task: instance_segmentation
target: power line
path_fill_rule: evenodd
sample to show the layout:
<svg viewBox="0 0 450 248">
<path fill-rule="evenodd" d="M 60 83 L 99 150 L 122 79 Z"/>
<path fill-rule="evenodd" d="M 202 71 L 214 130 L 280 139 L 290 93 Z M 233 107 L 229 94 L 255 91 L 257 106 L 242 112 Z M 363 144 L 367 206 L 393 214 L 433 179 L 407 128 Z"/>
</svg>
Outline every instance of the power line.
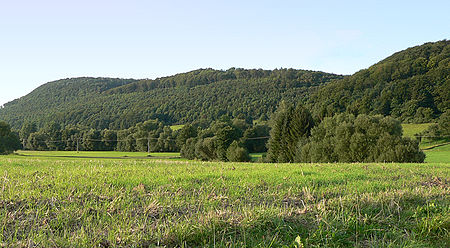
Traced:
<svg viewBox="0 0 450 248">
<path fill-rule="evenodd" d="M 429 138 L 445 138 L 450 137 L 450 135 L 440 136 L 418 136 L 414 135 L 414 137 L 419 137 L 424 138 L 422 137 Z"/>
<path fill-rule="evenodd" d="M 266 136 L 262 137 L 258 137 L 248 138 L 244 138 L 247 140 L 251 140 L 264 139 L 268 139 L 271 137 L 269 136 Z"/>
<path fill-rule="evenodd" d="M 98 139 L 92 139 L 80 138 L 76 139 L 58 140 L 34 140 L 37 142 L 55 143 L 62 142 L 70 142 L 85 141 L 104 142 L 122 142 L 133 141 L 148 140 L 167 141 L 176 141 L 176 139 L 174 138 L 163 138 L 147 137 L 147 138 L 127 139 L 108 140 Z M 241 137 L 245 140 L 253 140 L 264 139 L 268 139 L 271 137 L 269 136 L 264 136 L 260 137 L 255 137 L 247 138 Z"/>
</svg>

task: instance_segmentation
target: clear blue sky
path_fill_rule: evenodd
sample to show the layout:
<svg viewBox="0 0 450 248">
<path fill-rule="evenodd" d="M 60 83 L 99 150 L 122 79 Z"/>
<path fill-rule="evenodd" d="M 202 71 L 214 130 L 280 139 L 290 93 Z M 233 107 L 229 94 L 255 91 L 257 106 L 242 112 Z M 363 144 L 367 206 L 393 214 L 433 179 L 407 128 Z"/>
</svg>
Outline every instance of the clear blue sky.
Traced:
<svg viewBox="0 0 450 248">
<path fill-rule="evenodd" d="M 203 68 L 227 69 L 233 67 L 274 69 L 281 68 L 311 69 L 342 74 L 350 74 L 373 64 L 397 51 L 430 41 L 450 39 L 450 1 L 413 1 L 299 1 L 251 1 L 239 0 L 214 1 L 126 0 L 121 1 L 109 0 L 38 0 L 0 0 L 0 105 L 31 92 L 35 88 L 47 82 L 63 78 L 83 76 L 134 78 L 153 78 Z"/>
</svg>

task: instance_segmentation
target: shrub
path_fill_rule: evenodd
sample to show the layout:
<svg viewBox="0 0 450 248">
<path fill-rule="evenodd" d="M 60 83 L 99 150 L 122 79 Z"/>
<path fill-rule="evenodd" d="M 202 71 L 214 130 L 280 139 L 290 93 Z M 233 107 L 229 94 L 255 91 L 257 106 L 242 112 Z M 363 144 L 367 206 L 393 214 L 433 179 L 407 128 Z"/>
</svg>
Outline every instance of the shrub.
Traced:
<svg viewBox="0 0 450 248">
<path fill-rule="evenodd" d="M 196 158 L 195 153 L 195 145 L 197 141 L 197 139 L 195 138 L 188 138 L 183 146 L 181 147 L 180 154 L 183 157 L 191 160 Z"/>
<path fill-rule="evenodd" d="M 246 149 L 240 145 L 238 141 L 233 141 L 233 143 L 228 147 L 227 152 L 227 157 L 228 161 L 235 162 L 246 162 L 250 161 L 250 157 L 248 152 L 247 149 Z"/>
</svg>

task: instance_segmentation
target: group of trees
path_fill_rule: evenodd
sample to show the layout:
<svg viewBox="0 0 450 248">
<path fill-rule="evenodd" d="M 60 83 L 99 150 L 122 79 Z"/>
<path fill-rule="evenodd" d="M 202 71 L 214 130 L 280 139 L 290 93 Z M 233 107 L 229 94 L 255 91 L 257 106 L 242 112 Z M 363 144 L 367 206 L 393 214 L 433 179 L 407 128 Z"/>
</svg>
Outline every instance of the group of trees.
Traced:
<svg viewBox="0 0 450 248">
<path fill-rule="evenodd" d="M 372 116 L 363 114 L 356 116 L 350 113 L 342 113 L 333 116 L 315 120 L 309 110 L 301 104 L 293 105 L 283 101 L 270 120 L 270 126 L 258 124 L 252 125 L 240 119 L 234 119 L 224 116 L 204 129 L 194 125 L 186 125 L 178 134 L 177 143 L 181 149 L 181 156 L 191 159 L 230 161 L 249 161 L 249 152 L 264 152 L 269 147 L 264 162 L 424 162 L 425 154 L 420 150 L 418 141 L 403 137 L 401 123 L 396 119 L 379 115 Z M 445 119 L 440 122 L 445 123 L 448 118 L 443 115 Z M 266 144 L 268 135 L 270 138 Z"/>
<path fill-rule="evenodd" d="M 117 150 L 122 151 L 138 151 L 161 152 L 170 152 L 179 151 L 179 147 L 177 146 L 176 139 L 177 133 L 173 131 L 169 126 L 164 126 L 163 123 L 158 120 L 148 120 L 128 129 L 118 131 L 117 134 L 118 143 L 117 144 Z"/>
<path fill-rule="evenodd" d="M 128 129 L 120 130 L 108 130 L 110 129 L 97 130 L 85 127 L 69 125 L 62 129 L 59 124 L 53 122 L 38 131 L 35 123 L 25 123 L 19 133 L 23 149 L 36 150 L 64 150 L 73 151 L 77 150 L 94 151 L 111 151 L 115 150 L 122 151 L 148 151 L 153 152 L 166 151 L 166 152 L 179 150 L 175 142 L 175 134 L 169 126 L 164 126 L 163 123 L 157 120 L 148 120 Z"/>
<path fill-rule="evenodd" d="M 97 130 L 70 125 L 62 128 L 56 123 L 51 123 L 38 131 L 35 123 L 25 123 L 19 133 L 12 132 L 8 124 L 0 121 L 0 154 L 9 153 L 22 147 L 31 150 L 96 150 L 141 151 L 158 152 L 181 151 L 181 155 L 186 158 L 213 161 L 250 161 L 249 152 L 254 153 L 267 151 L 266 162 L 423 162 L 425 156 L 418 146 L 418 141 L 402 137 L 402 128 L 400 122 L 391 117 L 360 115 L 356 116 L 350 113 L 343 113 L 315 121 L 309 110 L 301 104 L 294 105 L 282 102 L 270 121 L 270 128 L 264 121 L 250 123 L 243 119 L 233 119 L 225 115 L 210 124 L 199 122 L 188 124 L 175 132 L 158 120 L 148 120 L 125 130 Z M 431 127 L 427 132 L 442 135 L 449 135 L 450 112 L 446 111 L 441 117 L 437 125 Z"/>
<path fill-rule="evenodd" d="M 249 124 L 245 120 L 239 119 L 232 119 L 227 116 L 223 116 L 208 127 L 203 129 L 192 125 L 186 125 L 181 131 L 177 141 L 181 146 L 181 155 L 189 159 L 231 161 L 250 161 L 249 152 L 253 153 L 266 151 L 266 144 L 269 133 L 269 127 L 264 123 Z"/>
<path fill-rule="evenodd" d="M 391 116 L 405 123 L 421 123 L 434 122 L 444 112 L 450 108 L 450 41 L 445 40 L 437 42 L 428 43 L 399 52 L 370 67 L 343 79 L 333 81 L 323 86 L 308 99 L 309 108 L 315 117 L 322 118 L 343 112 L 347 112 L 357 115 L 362 114 Z"/>
<path fill-rule="evenodd" d="M 402 137 L 402 128 L 400 122 L 391 117 L 362 115 L 355 116 L 349 113 L 338 114 L 332 117 L 327 117 L 314 126 L 314 121 L 308 110 L 301 106 L 294 107 L 283 102 L 271 121 L 272 125 L 271 135 L 268 145 L 269 149 L 266 160 L 270 162 L 424 162 L 425 154 L 419 149 L 418 141 Z"/>
<path fill-rule="evenodd" d="M 419 141 L 402 137 L 402 130 L 401 123 L 391 117 L 374 116 L 370 116 L 362 114 L 355 117 L 354 115 L 344 113 L 326 118 L 318 125 L 311 130 L 311 135 L 308 140 L 298 144 L 298 148 L 296 156 L 295 162 L 423 162 L 425 158 L 424 154 L 419 148 Z"/>
<path fill-rule="evenodd" d="M 69 125 L 63 128 L 55 122 L 49 124 L 38 130 L 37 125 L 31 122 L 26 122 L 16 136 L 21 139 L 15 149 L 21 148 L 30 150 L 81 151 L 112 151 L 171 152 L 181 151 L 182 156 L 192 159 L 232 161 L 249 161 L 248 152 L 265 152 L 270 128 L 264 121 L 254 121 L 255 125 L 243 119 L 232 119 L 228 116 L 224 115 L 209 126 L 207 122 L 197 121 L 186 125 L 174 132 L 171 127 L 163 124 L 160 120 L 147 120 L 127 129 L 119 130 L 111 130 L 107 129 L 97 130 L 77 125 L 78 126 Z"/>
<path fill-rule="evenodd" d="M 344 76 L 320 72 L 289 69 L 264 70 L 260 69 L 251 70 L 232 68 L 227 70 L 202 69 L 153 80 L 137 80 L 92 78 L 80 78 L 66 79 L 48 83 L 38 88 L 26 96 L 6 104 L 4 108 L 0 110 L 0 118 L 8 122 L 15 129 L 20 129 L 24 122 L 35 122 L 40 129 L 53 121 L 64 127 L 70 125 L 79 125 L 98 130 L 108 129 L 119 130 L 130 128 L 141 122 L 152 119 L 157 119 L 168 125 L 191 123 L 198 120 L 205 120 L 209 124 L 223 115 L 227 115 L 249 121 L 262 118 L 267 120 L 281 99 L 291 102 L 296 102 L 298 98 L 306 99 L 311 92 L 319 86 L 335 79 L 340 79 Z"/>
</svg>

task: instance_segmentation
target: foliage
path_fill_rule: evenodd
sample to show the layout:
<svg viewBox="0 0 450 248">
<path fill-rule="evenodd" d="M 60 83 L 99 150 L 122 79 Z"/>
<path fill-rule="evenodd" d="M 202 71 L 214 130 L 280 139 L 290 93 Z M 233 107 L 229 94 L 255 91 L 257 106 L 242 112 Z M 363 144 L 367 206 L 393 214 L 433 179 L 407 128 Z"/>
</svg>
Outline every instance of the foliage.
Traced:
<svg viewBox="0 0 450 248">
<path fill-rule="evenodd" d="M 10 126 L 6 122 L 0 121 L 0 154 L 8 154 L 13 152 L 21 148 L 21 144 L 20 142 L 19 135 L 16 133 L 12 132 Z"/>
<path fill-rule="evenodd" d="M 309 100 L 310 107 L 314 115 L 321 119 L 334 114 L 346 111 L 355 114 L 379 114 L 396 118 L 404 122 L 423 123 L 430 122 L 438 117 L 450 107 L 450 41 L 444 40 L 438 42 L 428 43 L 399 52 L 366 69 L 360 71 L 349 77 L 331 82 L 320 88 Z"/>
<path fill-rule="evenodd" d="M 35 123 L 33 122 L 25 122 L 22 126 L 21 130 L 20 128 L 19 136 L 22 143 L 22 146 L 25 147 L 27 143 L 29 137 L 31 133 L 37 132 L 37 128 Z"/>
<path fill-rule="evenodd" d="M 43 85 L 24 97 L 5 104 L 4 108 L 0 110 L 0 118 L 9 122 L 14 129 L 20 129 L 25 122 L 34 122 L 39 129 L 54 121 L 64 128 L 69 125 L 79 125 L 98 130 L 108 129 L 115 130 L 123 130 L 150 119 L 157 119 L 167 125 L 192 123 L 196 121 L 206 121 L 206 126 L 224 114 L 235 118 L 244 119 L 248 122 L 264 117 L 270 116 L 278 102 L 283 99 L 292 102 L 296 101 L 300 98 L 305 99 L 317 86 L 343 77 L 339 75 L 311 71 L 288 69 L 265 70 L 259 69 L 249 70 L 232 68 L 227 70 L 202 69 L 153 80 L 139 80 L 96 78 L 76 78 L 60 80 Z"/>
<path fill-rule="evenodd" d="M 250 157 L 248 152 L 246 148 L 242 146 L 239 142 L 235 140 L 232 143 L 227 149 L 227 151 L 226 156 L 228 161 L 233 162 L 246 162 L 250 161 Z"/>
<path fill-rule="evenodd" d="M 188 124 L 186 125 L 185 125 L 180 129 L 178 131 L 176 140 L 176 144 L 178 147 L 182 147 L 186 142 L 189 138 L 193 138 L 197 136 L 198 134 L 198 128 L 195 127 L 195 126 Z"/>
<path fill-rule="evenodd" d="M 108 129 L 98 130 L 81 126 L 68 125 L 63 129 L 55 122 L 50 123 L 44 128 L 38 131 L 29 127 L 35 127 L 35 123 L 25 123 L 21 131 L 22 137 L 26 137 L 28 133 L 28 138 L 22 138 L 25 145 L 24 149 L 41 151 L 46 150 L 60 150 L 73 151 L 77 150 L 92 151 L 139 151 L 143 152 L 147 151 L 154 152 L 170 152 L 179 151 L 176 141 L 177 133 L 173 131 L 169 126 L 164 126 L 163 123 L 157 120 L 148 120 L 130 128 L 118 131 Z M 28 131 L 33 129 L 35 132 Z"/>
<path fill-rule="evenodd" d="M 390 117 L 360 115 L 356 117 L 350 114 L 339 114 L 333 117 L 327 117 L 318 125 L 311 130 L 311 135 L 307 143 L 299 143 L 296 158 L 296 162 L 423 162 L 425 157 L 424 153 L 419 149 L 417 141 L 402 137 L 402 128 L 400 122 Z"/>
<path fill-rule="evenodd" d="M 196 130 L 192 125 L 187 125 L 181 129 L 177 140 L 181 145 L 181 156 L 190 159 L 198 159 L 208 161 L 249 161 L 250 159 L 248 154 L 250 145 L 254 148 L 254 144 L 265 146 L 265 137 L 257 137 L 251 136 L 259 133 L 254 130 L 265 130 L 269 127 L 262 125 L 250 126 L 245 120 L 239 119 L 235 119 L 231 120 L 230 117 L 225 115 L 220 118 L 205 129 L 197 128 Z M 257 143 L 247 141 L 252 137 L 263 140 Z M 182 143 L 183 139 L 186 142 Z M 195 133 L 198 135 L 194 137 Z"/>
<path fill-rule="evenodd" d="M 266 124 L 261 124 L 257 123 L 257 124 L 245 130 L 245 131 L 242 138 L 244 146 L 248 149 L 248 152 L 253 153 L 259 153 L 266 152 L 267 150 L 266 146 L 270 132 L 270 127 Z"/>
<path fill-rule="evenodd" d="M 271 125 L 270 138 L 268 142 L 268 152 L 266 158 L 268 162 L 294 162 L 294 158 L 296 153 L 298 143 L 303 140 L 309 137 L 311 128 L 314 126 L 314 122 L 309 111 L 300 104 L 295 107 L 289 104 L 282 102 L 277 110 L 271 120 Z"/>
<path fill-rule="evenodd" d="M 196 144 L 198 140 L 197 138 L 188 138 L 184 144 L 182 146 L 180 150 L 180 156 L 188 159 L 192 160 L 196 158 L 196 151 L 195 153 L 196 148 Z"/>
</svg>

